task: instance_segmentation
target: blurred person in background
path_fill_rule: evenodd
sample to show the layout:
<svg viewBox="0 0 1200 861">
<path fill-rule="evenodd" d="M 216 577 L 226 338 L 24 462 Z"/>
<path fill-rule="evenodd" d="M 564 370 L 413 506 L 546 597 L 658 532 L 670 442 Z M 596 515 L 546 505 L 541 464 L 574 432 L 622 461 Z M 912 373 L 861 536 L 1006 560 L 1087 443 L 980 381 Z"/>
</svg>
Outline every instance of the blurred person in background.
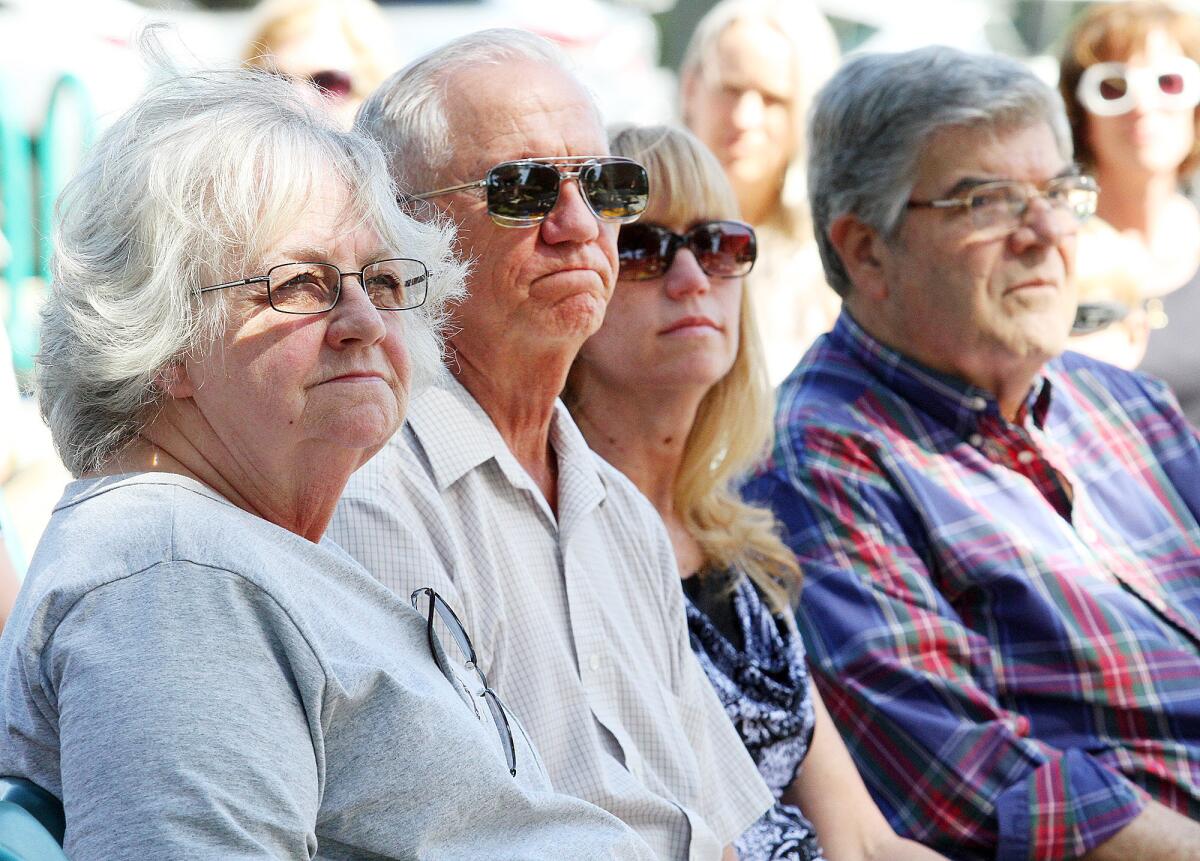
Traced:
<svg viewBox="0 0 1200 861">
<path fill-rule="evenodd" d="M 430 589 L 399 597 L 381 586 L 323 534 L 347 477 L 398 430 L 412 391 L 439 375 L 444 300 L 461 292 L 463 268 L 451 258 L 449 231 L 420 224 L 400 213 L 384 156 L 373 140 L 345 131 L 278 77 L 238 71 L 173 76 L 146 94 L 98 140 L 58 203 L 59 228 L 36 368 L 40 403 L 60 453 L 75 476 L 48 525 L 0 644 L 0 773 L 30 779 L 63 801 L 70 858 L 480 859 L 652 859 L 649 849 L 615 818 L 577 799 L 554 793 L 519 723 L 472 668 L 448 662 L 470 639 Z"/>
<path fill-rule="evenodd" d="M 1130 370 L 1135 369 L 1144 358 L 1151 331 L 1142 288 L 1144 255 L 1125 238 L 1093 216 L 1080 228 L 1075 275 L 1078 306 L 1067 348 Z"/>
<path fill-rule="evenodd" d="M 659 126 L 621 128 L 610 138 L 612 153 L 645 163 L 651 178 L 651 205 L 638 222 L 620 227 L 618 282 L 600 330 L 583 345 L 563 395 L 591 448 L 627 475 L 652 502 L 667 525 L 683 585 L 691 646 L 776 799 L 774 805 L 735 841 L 740 861 L 845 861 L 849 859 L 936 859 L 942 856 L 897 836 L 876 807 L 808 675 L 803 646 L 790 612 L 790 600 L 801 584 L 799 567 L 769 510 L 745 504 L 734 485 L 768 447 L 773 401 L 744 279 L 756 262 L 755 230 L 738 219 L 737 202 L 719 164 L 697 139 L 686 131 Z"/>
<path fill-rule="evenodd" d="M 1069 33 L 1061 59 L 1060 90 L 1067 108 L 1078 161 L 1096 176 L 1101 189 L 1097 213 L 1102 223 L 1090 226 L 1080 241 L 1079 254 L 1082 260 L 1097 247 L 1114 247 L 1118 234 L 1130 241 L 1142 259 L 1135 260 L 1153 329 L 1141 368 L 1169 382 L 1191 423 L 1200 425 L 1200 338 L 1195 337 L 1200 321 L 1200 213 L 1181 189 L 1200 163 L 1200 107 L 1200 19 L 1160 1 L 1099 4 L 1087 10 Z"/>
<path fill-rule="evenodd" d="M 243 53 L 243 64 L 279 74 L 301 85 L 312 85 L 321 94 L 323 102 L 345 128 L 349 128 L 360 104 L 386 77 L 395 67 L 390 58 L 395 54 L 390 25 L 373 0 L 266 0 L 256 9 L 257 23 Z"/>
<path fill-rule="evenodd" d="M 828 330 L 837 316 L 841 300 L 826 283 L 813 234 L 806 194 L 805 121 L 816 92 L 838 66 L 839 50 L 831 26 L 811 0 L 722 0 L 699 21 L 680 66 L 682 120 L 719 159 L 732 185 L 743 217 L 758 233 L 760 258 L 747 284 L 755 298 L 756 319 L 764 342 L 769 379 L 775 385 L 788 375 L 816 336 Z"/>
</svg>

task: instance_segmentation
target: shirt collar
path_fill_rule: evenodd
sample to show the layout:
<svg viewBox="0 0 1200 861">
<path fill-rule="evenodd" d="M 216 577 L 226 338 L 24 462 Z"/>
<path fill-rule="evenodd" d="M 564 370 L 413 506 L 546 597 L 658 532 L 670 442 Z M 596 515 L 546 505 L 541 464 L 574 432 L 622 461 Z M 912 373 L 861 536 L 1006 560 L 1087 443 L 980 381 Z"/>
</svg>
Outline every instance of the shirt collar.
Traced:
<svg viewBox="0 0 1200 861">
<path fill-rule="evenodd" d="M 979 421 L 986 416 L 1001 419 L 999 404 L 993 395 L 987 391 L 953 376 L 932 370 L 878 341 L 861 327 L 844 308 L 830 334 L 831 342 L 848 351 L 889 390 L 894 392 L 964 438 L 976 431 Z M 1038 428 L 1042 427 L 1050 405 L 1053 387 L 1047 376 L 1043 375 L 1034 380 L 1027 397 L 1022 417 L 1027 415 Z"/>
<path fill-rule="evenodd" d="M 462 384 L 448 374 L 443 379 L 423 393 L 411 404 L 407 419 L 410 427 L 428 457 L 434 480 L 439 490 L 443 492 L 469 472 L 493 458 L 511 485 L 532 490 L 537 486 L 511 452 L 486 412 Z M 561 400 L 556 400 L 550 430 L 550 441 L 558 460 L 560 490 L 578 491 L 589 504 L 595 504 L 605 497 L 606 489 L 592 452 Z M 442 438 L 452 436 L 452 444 L 447 444 Z"/>
</svg>

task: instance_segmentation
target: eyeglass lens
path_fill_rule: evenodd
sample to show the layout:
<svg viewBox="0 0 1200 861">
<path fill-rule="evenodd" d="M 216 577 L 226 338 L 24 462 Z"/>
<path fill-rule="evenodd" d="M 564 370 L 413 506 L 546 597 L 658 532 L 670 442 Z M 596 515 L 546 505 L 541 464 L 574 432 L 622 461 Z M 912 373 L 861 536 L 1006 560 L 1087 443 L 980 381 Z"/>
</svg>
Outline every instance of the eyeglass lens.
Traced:
<svg viewBox="0 0 1200 861">
<path fill-rule="evenodd" d="M 510 775 L 516 776 L 516 760 L 515 743 L 505 708 L 494 691 L 488 686 L 486 678 L 478 666 L 476 653 L 469 637 L 457 616 L 445 601 L 431 588 L 415 590 L 411 597 L 412 605 L 426 618 L 430 649 L 443 674 L 462 685 L 462 671 L 473 675 L 478 680 L 479 690 L 475 691 L 464 685 L 468 697 L 477 696 L 485 700 L 492 721 L 499 735 Z"/>
<path fill-rule="evenodd" d="M 486 180 L 488 213 L 499 222 L 508 226 L 528 226 L 544 219 L 554 207 L 558 198 L 562 174 L 557 166 L 547 163 L 514 161 L 500 164 L 489 171 Z M 597 161 L 584 166 L 579 170 L 578 181 L 585 200 L 595 215 L 603 220 L 618 221 L 632 219 L 645 210 L 649 195 L 649 182 L 645 169 L 637 163 L 628 161 Z"/>
<path fill-rule="evenodd" d="M 751 226 L 739 222 L 715 221 L 698 224 L 682 236 L 658 225 L 648 224 L 623 225 L 618 236 L 618 254 L 621 279 L 642 280 L 660 277 L 668 271 L 673 263 L 678 249 L 686 245 L 706 274 L 716 277 L 739 277 L 750 273 L 756 259 L 756 236 Z"/>
<path fill-rule="evenodd" d="M 1083 177 L 1068 177 L 1049 184 L 1043 192 L 1038 192 L 1018 183 L 1002 183 L 988 184 L 975 189 L 967 198 L 974 225 L 983 229 L 995 227 L 1010 228 L 1019 223 L 1033 197 L 1041 195 L 1049 202 L 1056 217 L 1062 219 L 1063 227 L 1073 227 L 1079 220 L 1093 214 L 1097 196 L 1095 186 Z"/>
<path fill-rule="evenodd" d="M 286 313 L 309 314 L 330 310 L 337 303 L 344 275 L 359 275 L 372 305 L 382 310 L 407 310 L 420 306 L 425 300 L 428 288 L 429 272 L 421 261 L 399 258 L 380 261 L 366 266 L 361 273 L 341 273 L 334 265 L 321 263 L 288 263 L 273 267 L 267 272 L 269 300 L 273 308 Z"/>
</svg>

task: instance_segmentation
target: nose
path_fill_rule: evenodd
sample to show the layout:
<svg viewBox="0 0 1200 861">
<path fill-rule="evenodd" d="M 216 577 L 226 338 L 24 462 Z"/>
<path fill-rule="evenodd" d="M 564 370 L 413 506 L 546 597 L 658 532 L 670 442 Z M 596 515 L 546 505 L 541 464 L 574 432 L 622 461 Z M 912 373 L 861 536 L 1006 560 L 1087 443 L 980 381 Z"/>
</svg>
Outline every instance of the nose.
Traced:
<svg viewBox="0 0 1200 861">
<path fill-rule="evenodd" d="M 1021 218 L 1021 222 L 1017 229 L 1010 234 L 1009 239 L 1015 251 L 1019 253 L 1036 246 L 1049 246 L 1057 244 L 1077 232 L 1079 223 L 1078 218 L 1068 210 L 1054 206 L 1043 194 L 1033 194 L 1028 200 L 1026 209 Z"/>
<path fill-rule="evenodd" d="M 670 268 L 664 278 L 666 294 L 671 298 L 677 300 L 706 293 L 711 289 L 709 277 L 703 270 L 691 250 L 685 247 L 678 251 Z"/>
<path fill-rule="evenodd" d="M 554 207 L 540 225 L 542 239 L 549 244 L 556 244 L 564 242 L 585 242 L 595 239 L 599 234 L 599 222 L 584 198 L 582 190 L 577 180 L 562 178 L 558 198 Z"/>
<path fill-rule="evenodd" d="M 337 303 L 327 314 L 328 320 L 326 334 L 326 341 L 330 347 L 340 350 L 358 346 L 369 346 L 379 342 L 385 337 L 387 330 L 382 314 L 395 312 L 382 311 L 372 306 L 362 282 L 362 273 L 343 273 L 342 286 Z M 346 278 L 353 279 L 347 284 Z"/>
<path fill-rule="evenodd" d="M 749 129 L 761 125 L 764 111 L 764 102 L 761 94 L 757 90 L 748 89 L 739 93 L 731 119 L 736 128 Z"/>
</svg>

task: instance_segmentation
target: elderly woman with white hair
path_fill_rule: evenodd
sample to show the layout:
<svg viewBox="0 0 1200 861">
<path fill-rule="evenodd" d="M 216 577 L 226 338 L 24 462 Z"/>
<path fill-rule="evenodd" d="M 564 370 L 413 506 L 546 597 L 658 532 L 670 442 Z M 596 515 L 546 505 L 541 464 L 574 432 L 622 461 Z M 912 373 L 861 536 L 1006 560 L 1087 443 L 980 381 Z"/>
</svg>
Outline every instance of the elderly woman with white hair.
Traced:
<svg viewBox="0 0 1200 861">
<path fill-rule="evenodd" d="M 355 133 L 341 131 L 280 79 L 246 71 L 174 76 L 152 90 L 103 136 L 61 201 L 54 283 L 44 312 L 39 397 L 59 452 L 75 476 L 53 514 L 0 645 L 3 674 L 0 772 L 30 779 L 63 801 L 70 858 L 650 858 L 649 850 L 623 824 L 590 804 L 553 793 L 518 721 L 454 654 L 472 651 L 466 633 L 430 589 L 401 601 L 322 535 L 348 476 L 390 437 L 402 420 L 412 387 L 430 379 L 440 365 L 437 325 L 444 301 L 460 290 L 462 269 L 449 255 L 450 235 L 402 216 L 378 145 Z"/>
</svg>

